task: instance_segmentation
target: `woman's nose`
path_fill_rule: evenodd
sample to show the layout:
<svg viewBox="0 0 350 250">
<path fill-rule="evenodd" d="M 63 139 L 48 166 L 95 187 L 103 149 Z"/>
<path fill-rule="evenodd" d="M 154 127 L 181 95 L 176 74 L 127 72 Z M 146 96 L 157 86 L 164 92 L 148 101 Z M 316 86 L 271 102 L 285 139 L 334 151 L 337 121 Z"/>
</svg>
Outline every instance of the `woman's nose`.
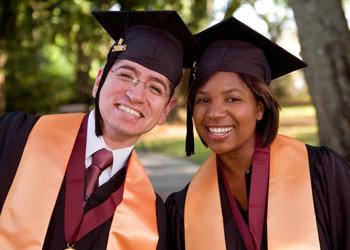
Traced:
<svg viewBox="0 0 350 250">
<path fill-rule="evenodd" d="M 208 105 L 208 109 L 206 113 L 206 114 L 209 118 L 213 118 L 213 119 L 217 118 L 221 118 L 225 116 L 226 114 L 226 108 L 222 103 L 217 101 L 213 101 Z"/>
</svg>

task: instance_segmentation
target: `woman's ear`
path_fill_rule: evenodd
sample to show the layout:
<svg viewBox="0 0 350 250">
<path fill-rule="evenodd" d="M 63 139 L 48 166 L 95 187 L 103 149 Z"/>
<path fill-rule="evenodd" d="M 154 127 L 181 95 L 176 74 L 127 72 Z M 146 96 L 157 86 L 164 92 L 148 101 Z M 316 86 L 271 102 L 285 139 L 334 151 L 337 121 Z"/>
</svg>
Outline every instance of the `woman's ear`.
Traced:
<svg viewBox="0 0 350 250">
<path fill-rule="evenodd" d="M 261 101 L 258 101 L 257 104 L 257 115 L 256 117 L 257 121 L 260 121 L 263 117 L 265 109 L 265 107 Z"/>
</svg>

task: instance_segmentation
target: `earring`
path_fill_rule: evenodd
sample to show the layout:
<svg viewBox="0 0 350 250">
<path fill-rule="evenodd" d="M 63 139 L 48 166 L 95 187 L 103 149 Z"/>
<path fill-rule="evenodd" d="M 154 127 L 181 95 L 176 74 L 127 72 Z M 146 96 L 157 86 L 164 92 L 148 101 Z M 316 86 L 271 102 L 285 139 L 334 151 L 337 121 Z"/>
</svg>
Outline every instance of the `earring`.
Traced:
<svg viewBox="0 0 350 250">
<path fill-rule="evenodd" d="M 263 115 L 262 116 L 262 112 L 258 112 L 257 116 L 257 120 L 260 121 L 261 120 Z"/>
</svg>

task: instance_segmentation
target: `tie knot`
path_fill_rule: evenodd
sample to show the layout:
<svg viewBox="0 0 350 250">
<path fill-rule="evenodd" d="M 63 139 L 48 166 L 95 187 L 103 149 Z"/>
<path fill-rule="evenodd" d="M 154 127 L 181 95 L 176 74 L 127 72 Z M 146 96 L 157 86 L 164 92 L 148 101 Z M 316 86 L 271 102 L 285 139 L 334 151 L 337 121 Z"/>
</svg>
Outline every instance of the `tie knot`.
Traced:
<svg viewBox="0 0 350 250">
<path fill-rule="evenodd" d="M 113 156 L 112 152 L 108 150 L 103 148 L 95 152 L 92 156 L 92 165 L 97 167 L 102 171 L 112 164 L 113 160 Z"/>
</svg>

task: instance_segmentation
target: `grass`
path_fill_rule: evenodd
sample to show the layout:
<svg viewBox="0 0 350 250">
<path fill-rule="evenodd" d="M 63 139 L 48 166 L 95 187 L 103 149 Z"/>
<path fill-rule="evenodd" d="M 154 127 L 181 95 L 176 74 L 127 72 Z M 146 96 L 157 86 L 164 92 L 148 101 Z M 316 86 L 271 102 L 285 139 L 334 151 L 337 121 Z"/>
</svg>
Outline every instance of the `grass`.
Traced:
<svg viewBox="0 0 350 250">
<path fill-rule="evenodd" d="M 298 117 L 301 115 L 305 117 L 313 117 L 315 114 L 315 110 L 313 106 L 311 105 L 303 105 L 301 106 L 294 106 L 282 107 L 281 112 L 280 110 L 281 118 L 282 119 L 286 119 L 294 117 Z"/>
<path fill-rule="evenodd" d="M 310 105 L 306 105 L 302 106 L 297 106 L 283 107 L 280 113 L 280 122 L 279 133 L 284 134 L 302 141 L 305 143 L 313 145 L 319 145 L 318 135 L 318 131 L 316 119 L 314 106 Z"/>
<path fill-rule="evenodd" d="M 306 105 L 302 106 L 283 107 L 280 113 L 280 124 L 279 133 L 292 137 L 312 145 L 318 145 L 318 140 L 314 106 L 310 105 Z M 181 124 L 175 125 L 163 125 L 155 129 L 143 137 L 136 146 L 136 149 L 141 151 L 158 152 L 162 152 L 177 157 L 186 158 L 184 146 L 185 146 L 185 125 Z M 197 163 L 200 164 L 205 160 L 210 153 L 210 150 L 205 147 L 197 137 L 195 140 L 195 154 L 188 159 Z"/>
<path fill-rule="evenodd" d="M 188 159 L 198 164 L 203 163 L 204 159 L 206 159 L 210 153 L 210 150 L 203 145 L 199 138 L 195 138 L 195 154 L 188 158 L 185 153 L 185 140 L 182 138 L 173 138 L 175 139 L 157 140 L 158 139 L 147 141 L 142 141 L 137 144 L 136 147 L 137 150 L 149 152 L 160 152 L 168 154 L 174 156 L 182 158 Z"/>
</svg>

